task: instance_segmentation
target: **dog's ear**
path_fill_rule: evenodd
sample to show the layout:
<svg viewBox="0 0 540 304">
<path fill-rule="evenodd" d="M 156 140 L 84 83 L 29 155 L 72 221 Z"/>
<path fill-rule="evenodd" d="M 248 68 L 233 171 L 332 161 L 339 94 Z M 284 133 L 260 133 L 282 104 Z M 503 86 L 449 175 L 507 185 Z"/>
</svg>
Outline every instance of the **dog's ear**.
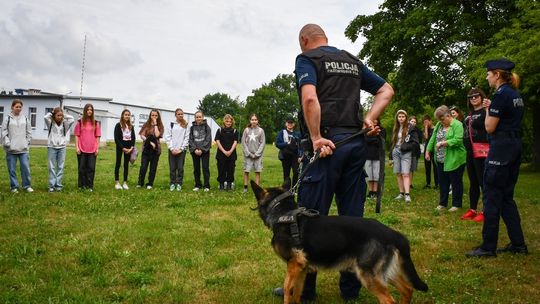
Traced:
<svg viewBox="0 0 540 304">
<path fill-rule="evenodd" d="M 266 191 L 252 180 L 250 181 L 252 189 L 258 202 L 260 202 L 262 198 L 263 198 Z"/>
</svg>

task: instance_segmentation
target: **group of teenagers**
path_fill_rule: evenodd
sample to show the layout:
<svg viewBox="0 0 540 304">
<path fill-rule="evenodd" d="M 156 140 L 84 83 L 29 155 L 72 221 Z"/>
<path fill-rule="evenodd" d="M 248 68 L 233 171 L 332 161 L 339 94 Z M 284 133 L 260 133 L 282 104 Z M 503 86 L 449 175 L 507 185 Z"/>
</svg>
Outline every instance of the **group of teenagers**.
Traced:
<svg viewBox="0 0 540 304">
<path fill-rule="evenodd" d="M 447 211 L 452 212 L 458 211 L 462 206 L 464 189 L 463 182 L 463 177 L 466 167 L 469 180 L 469 195 L 470 207 L 461 218 L 481 222 L 484 218 L 483 212 L 478 209 L 478 203 L 481 198 L 485 166 L 489 145 L 485 126 L 486 112 L 491 102 L 480 88 L 472 88 L 467 95 L 468 113 L 465 117 L 458 107 L 441 106 L 436 109 L 434 115 L 438 122 L 434 125 L 430 115 L 423 116 L 423 129 L 417 128 L 417 117 L 408 115 L 405 110 L 398 110 L 395 115 L 389 156 L 393 171 L 396 176 L 399 192 L 395 199 L 411 202 L 410 192 L 413 187 L 413 177 L 418 165 L 419 157 L 424 157 L 426 183 L 424 189 L 431 188 L 431 178 L 433 169 L 434 187 L 440 189 L 439 203 L 436 210 L 444 210 L 448 207 L 449 197 L 452 196 L 452 205 Z M 380 146 L 377 137 L 367 137 L 367 159 L 365 168 L 368 176 L 368 198 L 376 197 L 379 174 L 379 152 Z M 381 133 L 384 139 L 387 132 L 381 127 Z"/>
<path fill-rule="evenodd" d="M 134 163 L 140 153 L 141 163 L 137 183 L 137 188 L 153 189 L 159 159 L 162 152 L 161 144 L 165 141 L 168 151 L 170 191 L 182 191 L 186 152 L 190 153 L 193 159 L 194 177 L 194 191 L 210 191 L 210 179 L 209 160 L 212 143 L 211 130 L 201 110 L 195 113 L 195 119 L 189 127 L 182 109 L 175 109 L 175 120 L 167 125 L 163 123 L 159 110 L 152 109 L 147 120 L 138 133 L 142 142 L 142 152 L 137 150 L 135 129 L 132 123 L 131 112 L 124 108 L 114 130 L 114 137 L 116 148 L 116 157 L 114 174 L 116 190 L 129 190 L 128 177 L 130 163 Z M 48 130 L 48 192 L 62 191 L 66 150 L 72 128 L 75 140 L 78 168 L 78 188 L 93 191 L 96 162 L 99 151 L 102 131 L 100 122 L 94 118 L 94 108 L 92 104 L 85 104 L 81 117 L 78 121 L 59 107 L 55 108 L 43 117 Z M 6 153 L 6 159 L 10 181 L 10 192 L 19 193 L 19 184 L 15 167 L 19 161 L 23 191 L 32 192 L 29 158 L 29 148 L 32 137 L 32 127 L 27 117 L 22 113 L 23 103 L 21 99 L 14 99 L 11 106 L 11 111 L 2 122 L 1 140 Z M 234 175 L 237 157 L 236 148 L 239 141 L 239 134 L 235 126 L 234 118 L 227 113 L 223 118 L 223 126 L 218 129 L 213 140 L 218 148 L 216 153 L 219 190 L 232 190 L 234 186 Z M 254 171 L 256 183 L 260 184 L 260 177 L 263 167 L 262 157 L 265 145 L 265 132 L 259 125 L 257 114 L 251 114 L 249 123 L 244 130 L 241 139 L 244 157 L 243 168 L 244 192 L 247 192 L 250 171 Z M 120 169 L 123 164 L 123 179 L 121 184 Z M 203 177 L 201 182 L 201 170 Z"/>
</svg>

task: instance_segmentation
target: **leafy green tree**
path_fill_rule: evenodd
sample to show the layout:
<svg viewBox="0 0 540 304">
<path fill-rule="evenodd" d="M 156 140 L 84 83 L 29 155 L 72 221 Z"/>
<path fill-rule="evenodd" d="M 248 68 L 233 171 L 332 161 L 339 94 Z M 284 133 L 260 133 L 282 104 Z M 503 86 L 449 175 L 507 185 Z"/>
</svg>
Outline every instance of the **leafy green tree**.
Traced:
<svg viewBox="0 0 540 304">
<path fill-rule="evenodd" d="M 457 100 L 462 101 L 461 106 L 465 106 L 465 95 L 468 88 L 467 79 L 463 67 L 470 46 L 485 44 L 502 25 L 506 24 L 515 13 L 514 1 L 496 0 L 482 0 L 478 1 L 462 0 L 458 1 L 430 0 L 387 0 L 380 7 L 380 11 L 372 15 L 359 15 L 350 23 L 345 32 L 346 36 L 355 42 L 360 34 L 367 38 L 358 56 L 362 59 L 380 75 L 387 79 L 393 85 L 396 94 L 393 100 L 406 110 L 419 112 L 425 105 L 456 104 Z"/>
<path fill-rule="evenodd" d="M 489 90 L 486 79 L 485 62 L 490 59 L 503 57 L 508 58 L 516 63 L 515 71 L 521 76 L 520 92 L 525 101 L 526 113 L 523 128 L 524 134 L 525 159 L 532 154 L 532 163 L 536 169 L 540 169 L 540 85 L 540 44 L 540 1 L 527 1 L 522 0 L 517 1 L 518 13 L 509 23 L 506 27 L 500 28 L 498 32 L 492 36 L 485 45 L 472 47 L 466 66 L 470 76 L 470 83 Z"/>
<path fill-rule="evenodd" d="M 227 94 L 221 93 L 206 94 L 201 101 L 200 99 L 197 109 L 203 112 L 205 116 L 209 116 L 213 118 L 217 123 L 221 124 L 223 116 L 226 114 L 230 114 L 235 118 L 241 115 L 242 111 L 242 106 L 238 99 L 239 98 L 233 99 Z"/>
<path fill-rule="evenodd" d="M 462 108 L 466 108 L 466 92 L 473 86 L 479 86 L 489 92 L 488 84 L 485 80 L 485 61 L 494 58 L 505 57 L 517 62 L 516 70 L 522 77 L 521 93 L 524 98 L 527 109 L 523 126 L 524 134 L 525 159 L 532 155 L 535 168 L 540 168 L 540 137 L 540 103 L 539 99 L 540 67 L 540 36 L 539 1 L 511 0 L 487 0 L 473 1 L 467 0 L 449 1 L 437 0 L 433 1 L 421 0 L 386 0 L 375 15 L 358 15 L 347 28 L 344 34 L 354 42 L 360 34 L 367 38 L 358 56 L 369 64 L 378 74 L 386 78 L 393 86 L 396 92 L 394 103 L 408 111 L 417 113 L 427 107 L 435 107 L 442 104 L 456 104 Z"/>
<path fill-rule="evenodd" d="M 284 128 L 285 120 L 288 116 L 292 116 L 297 117 L 299 105 L 298 97 L 295 85 L 295 79 L 293 74 L 280 74 L 268 84 L 264 84 L 259 88 L 253 90 L 251 95 L 247 97 L 244 110 L 245 116 L 245 124 L 247 125 L 250 113 L 254 113 L 258 115 L 260 126 L 265 130 L 266 139 L 269 144 L 275 140 L 277 133 L 280 129 Z"/>
</svg>

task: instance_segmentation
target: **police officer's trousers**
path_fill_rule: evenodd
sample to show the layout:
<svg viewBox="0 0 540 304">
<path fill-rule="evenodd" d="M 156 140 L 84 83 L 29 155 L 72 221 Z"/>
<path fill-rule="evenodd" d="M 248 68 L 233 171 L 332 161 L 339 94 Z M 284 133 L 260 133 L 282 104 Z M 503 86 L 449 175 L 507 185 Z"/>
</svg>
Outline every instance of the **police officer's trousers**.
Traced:
<svg viewBox="0 0 540 304">
<path fill-rule="evenodd" d="M 518 246 L 525 245 L 524 238 L 520 222 L 520 215 L 516 204 L 513 198 L 515 186 L 517 182 L 521 160 L 522 144 L 520 138 L 498 138 L 490 140 L 490 150 L 485 164 L 483 202 L 484 209 L 483 240 L 482 249 L 490 251 L 495 251 L 497 247 L 498 234 L 499 230 L 499 219 L 502 218 L 506 225 L 509 238 L 513 245 Z"/>
</svg>

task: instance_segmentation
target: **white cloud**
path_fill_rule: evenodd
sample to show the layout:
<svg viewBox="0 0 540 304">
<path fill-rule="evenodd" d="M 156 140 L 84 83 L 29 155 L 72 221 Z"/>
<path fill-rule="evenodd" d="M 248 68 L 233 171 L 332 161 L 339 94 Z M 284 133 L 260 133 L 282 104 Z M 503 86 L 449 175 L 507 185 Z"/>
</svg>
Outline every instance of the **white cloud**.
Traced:
<svg viewBox="0 0 540 304">
<path fill-rule="evenodd" d="M 46 91 L 79 93 L 83 40 L 87 34 L 86 68 L 83 95 L 109 97 L 117 101 L 138 104 L 153 104 L 173 108 L 180 106 L 187 111 L 193 111 L 202 97 L 209 93 L 222 92 L 243 100 L 256 88 L 283 73 L 291 73 L 294 68 L 294 58 L 299 52 L 297 37 L 299 28 L 307 22 L 319 23 L 325 29 L 332 45 L 357 53 L 360 47 L 359 43 L 353 44 L 342 35 L 346 26 L 356 15 L 375 12 L 378 2 L 329 0 L 297 1 L 278 0 L 271 2 L 232 0 L 224 2 L 205 0 L 196 1 L 94 0 L 65 1 L 59 0 L 37 1 L 19 0 L 2 4 L 4 13 L 0 18 L 0 67 L 0 87 L 10 90 L 16 87 L 27 88 L 40 88 Z"/>
</svg>

